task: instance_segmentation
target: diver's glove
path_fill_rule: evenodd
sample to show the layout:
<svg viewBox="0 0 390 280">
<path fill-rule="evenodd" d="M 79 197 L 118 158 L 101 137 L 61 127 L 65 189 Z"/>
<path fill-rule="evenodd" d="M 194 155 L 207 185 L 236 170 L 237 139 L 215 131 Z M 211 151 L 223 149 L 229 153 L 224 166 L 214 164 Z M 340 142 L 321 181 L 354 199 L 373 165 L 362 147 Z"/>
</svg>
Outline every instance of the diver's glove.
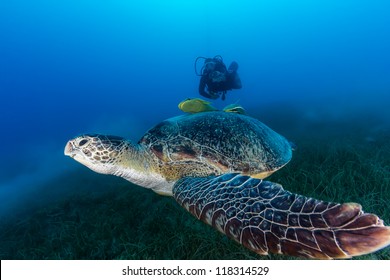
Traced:
<svg viewBox="0 0 390 280">
<path fill-rule="evenodd" d="M 208 98 L 212 99 L 216 99 L 220 97 L 219 96 L 220 94 L 216 92 L 211 91 L 208 93 L 210 97 Z"/>
</svg>

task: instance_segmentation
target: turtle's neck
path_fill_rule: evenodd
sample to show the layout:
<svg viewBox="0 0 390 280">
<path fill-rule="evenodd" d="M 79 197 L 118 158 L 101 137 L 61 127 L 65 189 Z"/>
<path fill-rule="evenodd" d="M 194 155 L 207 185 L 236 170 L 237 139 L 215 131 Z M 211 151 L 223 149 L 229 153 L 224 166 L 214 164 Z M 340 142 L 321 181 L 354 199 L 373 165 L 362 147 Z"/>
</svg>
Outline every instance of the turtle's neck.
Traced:
<svg viewBox="0 0 390 280">
<path fill-rule="evenodd" d="M 165 178 L 160 175 L 155 169 L 154 167 L 156 163 L 152 156 L 140 145 L 131 143 L 130 141 L 126 140 L 120 152 L 119 150 L 118 158 L 113 171 L 112 174 L 123 178 L 131 182 L 132 183 L 143 187 L 152 189 L 158 193 L 166 195 L 171 195 L 171 191 L 172 183 L 168 183 Z"/>
</svg>

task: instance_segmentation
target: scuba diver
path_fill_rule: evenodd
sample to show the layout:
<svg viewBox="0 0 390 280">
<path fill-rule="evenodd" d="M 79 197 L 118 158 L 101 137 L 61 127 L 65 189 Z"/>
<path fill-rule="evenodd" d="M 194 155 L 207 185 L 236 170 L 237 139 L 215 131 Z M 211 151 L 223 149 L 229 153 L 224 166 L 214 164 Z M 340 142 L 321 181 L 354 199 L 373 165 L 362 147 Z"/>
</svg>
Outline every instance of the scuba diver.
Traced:
<svg viewBox="0 0 390 280">
<path fill-rule="evenodd" d="M 213 58 L 198 57 L 195 61 L 195 71 L 197 75 L 201 77 L 199 85 L 199 93 L 203 96 L 210 99 L 216 99 L 221 96 L 221 100 L 225 100 L 227 90 L 240 89 L 242 86 L 240 78 L 237 72 L 238 68 L 237 62 L 233 61 L 230 65 L 228 69 L 226 67 L 221 56 L 219 54 Z M 201 74 L 198 74 L 196 67 L 198 59 L 204 59 L 204 64 L 201 70 Z"/>
</svg>

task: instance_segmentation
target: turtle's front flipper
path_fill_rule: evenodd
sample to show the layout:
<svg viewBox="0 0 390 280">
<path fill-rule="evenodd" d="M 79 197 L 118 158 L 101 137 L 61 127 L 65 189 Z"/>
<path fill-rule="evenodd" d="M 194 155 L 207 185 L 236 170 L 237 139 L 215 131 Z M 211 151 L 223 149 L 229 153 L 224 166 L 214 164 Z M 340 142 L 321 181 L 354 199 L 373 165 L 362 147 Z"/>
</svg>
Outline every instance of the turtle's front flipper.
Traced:
<svg viewBox="0 0 390 280">
<path fill-rule="evenodd" d="M 340 204 L 325 202 L 295 194 L 285 190 L 279 185 L 274 183 L 236 174 L 225 174 L 225 175 L 202 178 L 183 178 L 176 183 L 173 190 L 174 197 L 181 205 L 198 218 L 250 249 L 260 254 L 276 253 L 302 257 L 325 259 L 334 258 L 347 258 L 372 252 L 380 249 L 390 244 L 390 227 L 385 227 L 380 219 L 376 215 L 363 213 L 359 204 L 351 203 Z"/>
</svg>

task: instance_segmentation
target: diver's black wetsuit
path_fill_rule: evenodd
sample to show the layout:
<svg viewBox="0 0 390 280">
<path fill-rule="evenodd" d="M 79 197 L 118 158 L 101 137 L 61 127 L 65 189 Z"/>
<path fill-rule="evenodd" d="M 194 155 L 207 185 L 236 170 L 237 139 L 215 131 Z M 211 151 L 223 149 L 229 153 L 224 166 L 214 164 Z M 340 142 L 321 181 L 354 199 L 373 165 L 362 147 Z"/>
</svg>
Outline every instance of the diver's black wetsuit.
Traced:
<svg viewBox="0 0 390 280">
<path fill-rule="evenodd" d="M 232 62 L 228 70 L 225 65 L 221 60 L 213 58 L 208 61 L 206 60 L 205 64 L 207 63 L 211 63 L 214 65 L 211 70 L 205 67 L 199 84 L 199 93 L 204 97 L 212 99 L 217 99 L 222 93 L 222 100 L 224 100 L 227 90 L 238 89 L 242 87 L 240 79 L 237 72 L 238 66 L 237 62 Z"/>
</svg>

